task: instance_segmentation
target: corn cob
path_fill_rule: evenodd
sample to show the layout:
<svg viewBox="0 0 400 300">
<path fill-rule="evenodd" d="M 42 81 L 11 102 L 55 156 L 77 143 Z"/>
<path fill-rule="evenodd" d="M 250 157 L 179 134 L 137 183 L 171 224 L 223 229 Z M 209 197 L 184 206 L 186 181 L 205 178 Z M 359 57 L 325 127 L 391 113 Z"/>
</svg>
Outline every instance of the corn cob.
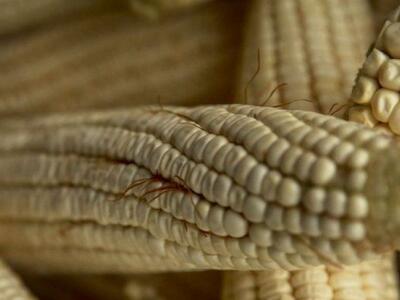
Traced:
<svg viewBox="0 0 400 300">
<path fill-rule="evenodd" d="M 350 1 L 345 3 L 354 6 L 362 5 L 363 9 L 354 9 L 346 13 L 347 8 L 333 1 L 293 1 L 288 6 L 288 1 L 255 1 L 251 11 L 250 24 L 247 31 L 245 56 L 258 47 L 264 56 L 259 58 L 259 71 L 250 83 L 246 78 L 250 78 L 250 67 L 255 68 L 255 58 L 245 57 L 240 87 L 251 96 L 248 100 L 260 103 L 256 96 L 271 97 L 266 105 L 282 105 L 285 96 L 299 97 L 300 87 L 291 85 L 276 91 L 274 95 L 270 96 L 271 90 L 280 84 L 273 79 L 282 74 L 293 82 L 306 80 L 309 75 L 311 84 L 305 83 L 301 97 L 318 96 L 313 102 L 294 102 L 284 106 L 313 110 L 321 110 L 319 98 L 326 99 L 323 111 L 330 114 L 334 106 L 340 107 L 342 100 L 347 98 L 352 77 L 361 61 L 362 55 L 361 47 L 367 47 L 368 41 L 362 40 L 361 46 L 350 43 L 343 43 L 343 38 L 353 40 L 354 31 L 338 30 L 343 22 L 338 21 L 346 15 L 364 14 L 363 18 L 355 18 L 355 20 L 364 20 L 364 25 L 372 22 L 370 13 L 366 7 L 366 1 Z M 373 299 L 376 294 L 379 299 L 397 299 L 396 283 L 394 270 L 388 270 L 386 266 L 393 266 L 391 255 L 377 262 L 362 263 L 370 268 L 367 273 L 362 273 L 359 265 L 348 267 L 343 271 L 324 266 L 295 271 L 276 270 L 265 272 L 226 272 L 223 299 L 341 299 L 346 295 L 350 299 Z M 288 22 L 290 8 L 292 8 L 291 20 L 301 11 L 305 16 L 306 26 L 290 27 L 289 31 L 286 26 L 278 26 Z M 363 274 L 377 277 L 378 286 L 368 287 L 365 282 Z M 361 28 L 370 38 L 372 31 L 360 23 L 349 22 L 345 25 Z M 346 68 L 341 68 L 337 61 L 343 56 L 343 63 L 358 61 Z M 305 51 L 299 55 L 298 45 L 303 43 Z M 321 42 L 330 42 L 330 46 L 321 47 Z M 334 85 L 343 79 L 347 84 Z M 325 57 L 321 66 L 321 56 Z M 311 59 L 305 59 L 309 53 Z M 317 93 L 312 92 L 318 86 Z M 337 110 L 340 114 L 346 110 Z M 307 46 L 311 50 L 307 54 Z M 319 33 L 314 36 L 309 33 Z"/>
<path fill-rule="evenodd" d="M 21 282 L 16 276 L 8 267 L 4 262 L 0 261 L 0 300 L 32 300 L 34 299 L 30 294 L 24 287 Z"/>
<path fill-rule="evenodd" d="M 393 242 L 397 229 L 393 197 L 394 187 L 389 186 L 387 195 L 377 187 L 386 186 L 388 164 L 395 179 L 398 171 L 393 165 L 397 151 L 390 139 L 352 123 L 313 113 L 299 111 L 287 112 L 269 108 L 236 105 L 232 106 L 200 107 L 192 109 L 170 108 L 165 111 L 159 108 L 52 117 L 26 122 L 3 122 L 0 149 L 1 184 L 0 235 L 1 255 L 17 263 L 43 270 L 82 271 L 146 271 L 209 269 L 258 270 L 279 268 L 293 270 L 326 264 L 349 265 L 375 258 L 396 246 Z M 145 178 L 146 184 L 133 187 L 128 194 L 123 193 L 129 185 Z M 40 263 L 26 249 L 39 249 Z M 380 180 L 378 186 L 367 184 Z"/>
<path fill-rule="evenodd" d="M 399 74 L 400 70 L 398 62 L 400 57 L 398 46 L 400 39 L 397 31 L 400 27 L 399 17 L 400 11 L 398 8 L 385 23 L 376 41 L 369 51 L 367 58 L 361 70 L 354 86 L 351 99 L 352 99 L 353 105 L 348 113 L 349 120 L 360 122 L 370 127 L 380 128 L 382 132 L 400 134 L 400 124 L 399 120 L 400 110 L 400 103 L 399 105 L 400 95 Z"/>
<path fill-rule="evenodd" d="M 286 108 L 312 110 L 327 114 L 332 112 L 334 104 L 338 108 L 346 103 L 357 69 L 361 66 L 365 51 L 372 39 L 372 17 L 369 7 L 368 0 L 334 0 L 325 1 L 315 0 L 273 0 L 269 1 L 255 0 L 252 5 L 248 20 L 243 63 L 239 81 L 237 98 L 241 101 L 259 105 L 268 99 L 268 105 L 282 105 Z M 253 80 L 249 81 L 255 74 L 258 66 L 259 70 Z M 277 89 L 282 83 L 287 85 Z M 257 49 L 259 49 L 259 62 L 257 55 Z M 310 101 L 296 101 L 305 99 Z"/>
<path fill-rule="evenodd" d="M 135 12 L 142 16 L 152 19 L 157 19 L 162 15 L 170 12 L 174 12 L 178 10 L 183 10 L 181 9 L 189 7 L 191 8 L 197 5 L 209 2 L 210 0 L 129 0 L 130 5 L 134 12 Z"/>
<path fill-rule="evenodd" d="M 284 270 L 276 270 L 272 272 L 260 271 L 262 272 L 241 272 L 235 271 L 226 273 L 226 289 L 223 299 L 239 300 L 270 299 L 279 299 L 292 300 L 296 299 L 341 300 L 366 299 L 370 300 L 375 299 L 398 299 L 396 292 L 396 283 L 387 284 L 393 279 L 394 270 L 391 260 L 388 256 L 385 260 L 374 262 L 364 262 L 359 265 L 337 269 L 323 266 L 296 271 L 289 272 Z"/>
<path fill-rule="evenodd" d="M 235 46 L 240 38 L 236 32 L 241 26 L 241 8 L 244 4 L 239 1 L 229 2 L 217 1 L 186 14 L 151 24 L 135 20 L 129 12 L 123 11 L 100 13 L 89 16 L 72 18 L 56 24 L 51 28 L 45 27 L 25 34 L 24 40 L 15 35 L 0 47 L 0 67 L 2 71 L 0 86 L 0 116 L 15 114 L 95 108 L 99 109 L 114 106 L 163 103 L 184 104 L 215 103 L 224 99 L 230 99 L 233 88 L 232 78 L 226 75 L 235 73 L 235 64 L 239 50 Z M 220 26 L 221 22 L 233 26 Z"/>
</svg>

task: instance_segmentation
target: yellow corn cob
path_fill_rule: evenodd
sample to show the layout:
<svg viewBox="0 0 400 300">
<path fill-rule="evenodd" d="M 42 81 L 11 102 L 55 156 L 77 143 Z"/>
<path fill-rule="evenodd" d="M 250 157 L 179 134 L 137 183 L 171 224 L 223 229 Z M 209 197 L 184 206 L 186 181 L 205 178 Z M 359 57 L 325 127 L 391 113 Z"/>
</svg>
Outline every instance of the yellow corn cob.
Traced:
<svg viewBox="0 0 400 300">
<path fill-rule="evenodd" d="M 5 300 L 32 300 L 34 299 L 22 284 L 20 280 L 16 276 L 8 267 L 4 262 L 0 261 L 0 299 Z"/>
<path fill-rule="evenodd" d="M 154 24 L 144 23 L 134 19 L 129 13 L 121 11 L 95 14 L 90 16 L 65 20 L 51 27 L 45 27 L 26 34 L 23 40 L 16 35 L 0 46 L 0 66 L 2 73 L 0 84 L 0 116 L 6 115 L 61 110 L 65 111 L 70 110 L 94 108 L 103 108 L 127 105 L 169 103 L 186 105 L 200 103 L 210 103 L 230 99 L 233 88 L 232 78 L 226 75 L 235 73 L 235 64 L 239 50 L 235 46 L 240 38 L 236 33 L 241 25 L 241 2 L 230 3 L 217 1 L 190 13 Z M 220 26 L 221 22 L 233 26 Z"/>
<path fill-rule="evenodd" d="M 334 110 L 333 104 L 337 108 L 346 103 L 357 70 L 361 65 L 365 51 L 372 40 L 372 17 L 369 7 L 368 0 L 285 0 L 273 0 L 269 1 L 255 0 L 251 9 L 248 20 L 241 76 L 239 81 L 237 97 L 243 101 L 247 99 L 247 103 L 260 104 L 269 99 L 268 105 L 281 105 L 286 102 L 285 108 L 305 109 L 317 111 L 327 114 Z M 253 81 L 249 82 L 256 70 L 259 63 L 259 71 Z M 312 102 L 295 101 L 309 98 Z M 279 89 L 275 90 L 280 84 L 287 84 Z M 259 49 L 260 60 L 258 63 L 257 49 Z M 247 91 L 247 96 L 243 93 Z"/>
<path fill-rule="evenodd" d="M 348 265 L 375 258 L 397 246 L 396 240 L 397 224 L 394 196 L 396 189 L 390 178 L 397 178 L 396 157 L 397 149 L 388 138 L 354 124 L 314 113 L 235 105 L 202 107 L 192 109 L 172 108 L 165 112 L 158 107 L 120 112 L 110 112 L 52 117 L 24 122 L 3 122 L 0 149 L 1 186 L 0 233 L 1 255 L 17 263 L 43 270 L 76 271 L 147 271 L 205 269 L 259 270 L 280 268 L 290 270 L 325 264 Z M 139 185 L 123 193 L 133 182 Z M 144 177 L 146 184 L 138 184 Z M 40 256 L 40 261 L 31 258 Z"/>
</svg>

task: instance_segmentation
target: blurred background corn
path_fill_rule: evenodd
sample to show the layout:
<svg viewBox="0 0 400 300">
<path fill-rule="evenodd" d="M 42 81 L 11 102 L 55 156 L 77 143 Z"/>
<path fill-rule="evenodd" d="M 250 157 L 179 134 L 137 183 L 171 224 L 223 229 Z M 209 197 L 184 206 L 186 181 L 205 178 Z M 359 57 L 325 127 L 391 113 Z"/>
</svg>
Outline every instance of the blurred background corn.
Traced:
<svg viewBox="0 0 400 300">
<path fill-rule="evenodd" d="M 0 67 L 3 71 L 0 77 L 0 116 L 9 116 L 24 113 L 29 114 L 50 111 L 63 111 L 94 108 L 96 109 L 130 105 L 168 103 L 189 105 L 225 102 L 232 98 L 233 82 L 227 74 L 234 74 L 240 50 L 236 45 L 238 38 L 237 33 L 242 26 L 242 12 L 243 2 L 217 1 L 184 14 L 150 23 L 137 19 L 127 9 L 113 8 L 95 14 L 65 18 L 49 27 L 40 27 L 35 30 L 25 33 L 22 40 L 18 35 L 9 39 L 0 46 Z M 224 24 L 232 24 L 232 26 L 221 26 Z"/>
<path fill-rule="evenodd" d="M 363 61 L 365 52 L 373 38 L 373 17 L 368 0 L 287 0 L 283 1 L 277 0 L 266 1 L 262 0 L 257 0 L 252 2 L 248 17 L 241 74 L 238 86 L 238 98 L 249 103 L 262 105 L 268 99 L 268 105 L 282 105 L 286 108 L 312 110 L 327 114 L 346 103 L 356 74 Z M 250 83 L 249 81 L 259 67 L 257 75 Z M 340 110 L 337 115 L 343 114 L 344 110 Z M 306 99 L 311 101 L 297 101 Z"/>
</svg>

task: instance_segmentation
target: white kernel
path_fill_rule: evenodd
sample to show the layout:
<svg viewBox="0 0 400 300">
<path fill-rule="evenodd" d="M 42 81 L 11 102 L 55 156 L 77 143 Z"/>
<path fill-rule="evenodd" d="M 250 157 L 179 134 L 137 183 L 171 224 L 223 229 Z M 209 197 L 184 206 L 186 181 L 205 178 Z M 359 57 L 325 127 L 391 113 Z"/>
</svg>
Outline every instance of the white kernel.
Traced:
<svg viewBox="0 0 400 300">
<path fill-rule="evenodd" d="M 385 88 L 395 91 L 400 91 L 400 60 L 392 59 L 393 60 L 388 60 L 382 67 L 379 72 L 379 81 L 381 85 Z"/>
<path fill-rule="evenodd" d="M 327 136 L 319 141 L 316 145 L 315 147 L 315 151 L 320 155 L 324 156 L 328 156 L 335 147 L 341 143 L 341 140 L 335 136 Z"/>
<path fill-rule="evenodd" d="M 243 213 L 245 217 L 248 221 L 258 223 L 258 222 L 262 222 L 264 219 L 264 215 L 267 208 L 267 205 L 266 200 L 260 198 L 255 196 L 249 195 L 251 196 L 248 196 L 244 203 L 243 209 Z"/>
<path fill-rule="evenodd" d="M 392 114 L 390 115 L 389 122 L 389 126 L 390 128 L 395 134 L 400 135 L 400 103 L 398 103 L 394 108 Z"/>
<path fill-rule="evenodd" d="M 300 209 L 296 208 L 285 209 L 283 219 L 285 228 L 290 232 L 296 234 L 298 234 L 302 232 L 301 227 L 301 214 Z"/>
<path fill-rule="evenodd" d="M 314 164 L 311 169 L 311 181 L 315 184 L 320 185 L 324 185 L 328 183 L 334 176 L 336 172 L 336 167 L 334 163 L 326 157 L 324 157 L 317 159 L 317 160 Z"/>
<path fill-rule="evenodd" d="M 267 174 L 264 182 L 262 188 L 262 194 L 265 200 L 272 201 L 276 199 L 276 195 L 277 189 L 281 180 L 282 180 L 282 177 L 280 173 L 274 170 L 273 170 Z"/>
<path fill-rule="evenodd" d="M 369 160 L 369 155 L 367 151 L 363 149 L 357 149 L 349 158 L 348 162 L 347 162 L 350 167 L 355 168 L 362 168 L 366 166 L 368 164 Z"/>
<path fill-rule="evenodd" d="M 267 247 L 271 245 L 272 245 L 272 234 L 270 229 L 264 224 L 251 224 L 249 230 L 249 236 L 252 241 L 258 245 L 262 247 Z"/>
<path fill-rule="evenodd" d="M 225 242 L 227 248 L 231 256 L 239 257 L 243 257 L 245 256 L 243 252 L 240 247 L 239 242 L 237 239 L 228 238 Z"/>
<path fill-rule="evenodd" d="M 400 99 L 400 95 L 396 92 L 385 89 L 379 89 L 375 94 L 371 102 L 371 106 L 374 117 L 379 121 L 385 123 L 389 121 L 390 116 Z"/>
<path fill-rule="evenodd" d="M 223 221 L 225 212 L 224 208 L 221 207 L 214 204 L 211 208 L 207 217 L 208 224 L 211 231 L 216 234 L 222 236 L 226 236 L 227 234 L 224 227 Z"/>
<path fill-rule="evenodd" d="M 347 142 L 343 142 L 336 146 L 331 155 L 332 155 L 332 157 L 337 163 L 341 164 L 345 162 L 354 150 L 355 148 L 351 143 Z"/>
<path fill-rule="evenodd" d="M 396 58 L 400 58 L 400 23 L 391 23 L 386 29 L 383 34 L 382 41 L 383 39 L 383 45 L 384 47 L 391 57 Z"/>
<path fill-rule="evenodd" d="M 244 254 L 250 257 L 257 257 L 257 248 L 256 244 L 251 241 L 249 237 L 246 237 L 239 240 L 239 244 L 240 248 Z"/>
<path fill-rule="evenodd" d="M 321 232 L 320 231 L 320 223 L 319 225 L 320 220 L 318 215 L 316 215 L 309 213 L 304 213 L 303 216 L 301 223 L 302 223 L 302 228 L 304 233 L 308 235 L 313 237 L 320 236 Z"/>
<path fill-rule="evenodd" d="M 303 152 L 300 147 L 292 146 L 291 148 L 286 151 L 282 159 L 282 162 L 280 167 L 283 173 L 288 174 L 293 174 L 294 172 L 296 163 L 299 158 L 302 154 Z"/>
<path fill-rule="evenodd" d="M 351 191 L 361 191 L 365 186 L 368 176 L 366 172 L 361 170 L 357 170 L 357 169 L 349 173 L 347 182 L 345 184 L 347 188 Z"/>
<path fill-rule="evenodd" d="M 321 231 L 323 236 L 328 239 L 336 239 L 340 237 L 341 235 L 341 229 L 340 222 L 336 219 L 325 216 L 324 215 L 321 219 Z"/>
<path fill-rule="evenodd" d="M 279 140 L 275 141 L 268 151 L 266 156 L 266 160 L 269 166 L 273 167 L 277 167 L 280 165 L 282 156 L 283 156 L 285 151 L 290 148 L 290 144 L 284 139 L 277 139 Z"/>
<path fill-rule="evenodd" d="M 248 229 L 248 222 L 239 214 L 231 210 L 227 210 L 225 213 L 223 221 L 224 227 L 228 235 L 237 238 L 243 237 L 247 233 Z"/>
<path fill-rule="evenodd" d="M 355 122 L 363 124 L 371 128 L 374 127 L 377 122 L 372 113 L 370 108 L 366 106 L 354 106 L 349 109 L 349 120 Z"/>
<path fill-rule="evenodd" d="M 251 171 L 248 176 L 246 182 L 246 186 L 249 191 L 255 194 L 260 194 L 262 189 L 262 185 L 264 184 L 264 179 L 267 173 L 268 173 L 268 168 L 264 166 L 266 165 L 261 164 L 257 164 Z"/>
<path fill-rule="evenodd" d="M 359 241 L 365 238 L 366 233 L 364 225 L 360 222 L 346 221 L 343 226 L 343 233 L 346 238 L 352 241 Z"/>
<path fill-rule="evenodd" d="M 346 209 L 346 195 L 343 191 L 339 190 L 332 190 L 327 193 L 326 208 L 327 213 L 331 216 L 336 217 L 340 217 L 344 216 Z"/>
<path fill-rule="evenodd" d="M 358 262 L 357 254 L 351 244 L 351 243 L 345 240 L 336 240 L 332 241 L 332 246 L 336 254 L 340 261 L 347 264 L 353 264 Z"/>
<path fill-rule="evenodd" d="M 312 188 L 311 188 L 305 193 L 304 198 L 304 204 L 307 209 L 311 212 L 316 213 L 320 213 L 324 211 L 325 205 L 325 198 L 326 194 L 324 189 L 316 187 Z"/>
<path fill-rule="evenodd" d="M 304 152 L 298 160 L 295 166 L 295 169 L 296 175 L 299 179 L 303 180 L 307 180 L 310 174 L 311 170 L 311 168 L 317 159 L 317 158 L 314 153 L 308 152 Z"/>
<path fill-rule="evenodd" d="M 282 230 L 284 229 L 283 220 L 283 212 L 284 212 L 283 208 L 277 205 L 270 205 L 267 210 L 266 213 L 265 222 L 268 226 L 270 228 L 273 230 Z"/>
<path fill-rule="evenodd" d="M 353 195 L 349 197 L 347 205 L 348 216 L 352 218 L 363 218 L 367 216 L 368 212 L 368 202 L 364 196 L 360 195 Z"/>
<path fill-rule="evenodd" d="M 378 88 L 379 87 L 377 82 L 373 79 L 365 76 L 360 76 L 357 81 L 357 82 L 354 87 L 352 92 L 351 99 L 354 102 L 358 104 L 366 104 L 370 102 L 375 92 Z"/>
<path fill-rule="evenodd" d="M 292 253 L 296 252 L 295 247 L 294 249 L 292 238 L 288 233 L 284 232 L 273 232 L 272 239 L 273 237 L 273 244 L 275 248 L 281 251 L 288 253 Z"/>
<path fill-rule="evenodd" d="M 196 216 L 195 214 L 196 219 L 196 223 L 198 227 L 202 230 L 208 231 L 209 230 L 208 223 L 206 222 L 211 206 L 209 202 L 205 201 L 199 201 L 196 205 Z"/>
<path fill-rule="evenodd" d="M 294 179 L 285 177 L 287 178 L 283 178 L 279 186 L 278 185 L 277 196 L 277 202 L 284 206 L 294 206 L 298 204 L 300 200 L 301 193 L 301 189 L 299 185 Z"/>
<path fill-rule="evenodd" d="M 375 48 L 371 52 L 368 56 L 362 68 L 362 73 L 365 74 L 370 77 L 375 78 L 376 78 L 381 67 L 385 62 L 389 59 L 387 55 L 381 51 Z"/>
</svg>

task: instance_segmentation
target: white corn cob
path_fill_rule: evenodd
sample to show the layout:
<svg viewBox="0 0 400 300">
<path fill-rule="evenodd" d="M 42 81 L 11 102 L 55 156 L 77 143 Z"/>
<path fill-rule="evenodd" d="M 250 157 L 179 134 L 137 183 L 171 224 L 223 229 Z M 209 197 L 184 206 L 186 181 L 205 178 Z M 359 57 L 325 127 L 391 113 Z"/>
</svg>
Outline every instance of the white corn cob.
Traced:
<svg viewBox="0 0 400 300">
<path fill-rule="evenodd" d="M 174 12 L 181 9 L 189 7 L 191 8 L 197 5 L 209 2 L 210 0 L 128 0 L 132 9 L 137 13 L 148 18 L 153 19 L 157 19 L 162 15 L 169 12 Z"/>
<path fill-rule="evenodd" d="M 8 267 L 5 263 L 0 260 L 0 300 L 35 300 L 25 288 L 19 279 Z"/>
<path fill-rule="evenodd" d="M 373 300 L 383 299 L 387 300 L 392 299 L 398 299 L 396 291 L 396 284 L 390 280 L 394 278 L 394 272 L 391 259 L 387 256 L 385 259 L 374 262 L 364 262 L 356 266 L 346 267 L 342 269 L 321 266 L 292 272 L 281 270 L 254 272 L 242 272 L 236 271 L 230 272 L 226 272 L 225 279 L 226 288 L 222 299 L 241 300 L 268 299 L 268 300 L 277 299 L 291 300 L 300 299 L 337 300 L 351 300 L 362 299 Z"/>
<path fill-rule="evenodd" d="M 237 1 L 233 3 L 216 1 L 186 14 L 157 23 L 142 22 L 135 19 L 128 11 L 109 12 L 63 20 L 51 27 L 45 27 L 26 33 L 22 40 L 18 35 L 8 37 L 7 42 L 0 45 L 0 68 L 2 72 L 0 84 L 0 116 L 6 115 L 61 110 L 63 111 L 94 108 L 99 109 L 127 105 L 169 103 L 187 105 L 213 103 L 232 98 L 233 80 L 228 74 L 234 74 L 239 49 L 235 46 L 241 38 L 237 34 L 241 27 L 241 8 L 244 4 Z M 231 25 L 220 27 L 221 23 Z"/>
<path fill-rule="evenodd" d="M 365 51 L 372 40 L 372 17 L 368 0 L 273 0 L 269 1 L 257 0 L 252 3 L 246 30 L 244 57 L 238 88 L 238 97 L 242 103 L 247 99 L 247 103 L 260 104 L 269 98 L 268 105 L 280 105 L 288 103 L 283 107 L 318 111 L 326 114 L 338 108 L 344 104 L 351 90 L 352 83 L 358 69 L 361 65 Z M 255 73 L 259 63 L 259 71 L 253 81 L 249 81 Z M 281 83 L 286 85 L 274 91 Z M 258 63 L 257 50 L 261 56 Z M 305 101 L 295 101 L 307 99 L 312 103 Z"/>
<path fill-rule="evenodd" d="M 246 34 L 246 49 L 240 88 L 245 92 L 249 79 L 259 63 L 259 72 L 248 87 L 249 100 L 260 104 L 260 97 L 267 98 L 273 88 L 280 84 L 276 81 L 277 77 L 288 79 L 293 83 L 303 81 L 303 88 L 297 84 L 282 87 L 266 104 L 271 106 L 289 102 L 287 96 L 298 99 L 314 96 L 313 103 L 301 102 L 286 105 L 290 107 L 298 107 L 309 110 L 322 110 L 326 113 L 334 112 L 334 103 L 337 109 L 350 92 L 349 85 L 363 56 L 362 47 L 366 48 L 369 41 L 364 39 L 361 43 L 342 42 L 354 40 L 354 32 L 357 28 L 363 32 L 361 38 L 371 37 L 372 30 L 370 28 L 371 16 L 365 1 L 254 1 Z M 386 257 L 378 262 L 370 262 L 362 263 L 369 266 L 369 274 L 378 275 L 380 285 L 369 288 L 365 286 L 359 265 L 348 267 L 344 270 L 337 270 L 324 266 L 296 271 L 275 270 L 255 273 L 237 272 L 225 273 L 224 299 L 343 299 L 344 294 L 351 299 L 372 299 L 376 293 L 384 299 L 396 299 L 397 291 L 394 271 L 386 271 L 385 277 L 381 275 L 383 267 L 392 265 L 392 257 Z M 354 19 L 358 22 L 343 22 L 343 17 L 347 18 L 357 15 Z M 260 63 L 254 53 L 256 48 L 260 49 Z M 297 22 L 301 25 L 288 27 L 287 22 Z M 358 8 L 349 10 L 345 5 L 350 5 Z M 354 30 L 340 29 L 343 25 Z M 339 286 L 344 281 L 339 278 L 344 278 L 345 282 L 344 286 Z M 394 295 L 387 298 L 385 293 Z M 392 282 L 385 282 L 388 277 Z M 337 111 L 343 113 L 344 109 Z M 304 19 L 305 25 L 301 24 Z"/>
<path fill-rule="evenodd" d="M 400 75 L 400 53 L 399 49 L 400 38 L 399 34 L 400 24 L 399 18 L 400 12 L 398 8 L 386 21 L 377 39 L 371 48 L 354 86 L 351 98 L 354 104 L 348 112 L 350 120 L 360 122 L 370 127 L 378 128 L 387 133 L 400 134 L 400 86 L 399 81 Z"/>
<path fill-rule="evenodd" d="M 397 149 L 388 138 L 355 124 L 313 113 L 300 111 L 284 111 L 268 108 L 235 105 L 202 107 L 190 109 L 175 108 L 165 111 L 158 107 L 112 112 L 58 116 L 24 122 L 3 122 L 0 147 L 1 190 L 0 215 L 0 254 L 16 263 L 45 270 L 74 271 L 146 271 L 208 269 L 261 270 L 278 268 L 293 270 L 326 264 L 349 265 L 375 258 L 397 246 L 397 227 L 395 195 L 396 186 L 389 177 L 397 178 L 396 156 Z M 156 179 L 131 189 L 129 195 L 121 195 L 128 185 L 144 178 Z M 173 189 L 159 195 L 144 194 L 160 187 L 173 185 Z"/>
</svg>

